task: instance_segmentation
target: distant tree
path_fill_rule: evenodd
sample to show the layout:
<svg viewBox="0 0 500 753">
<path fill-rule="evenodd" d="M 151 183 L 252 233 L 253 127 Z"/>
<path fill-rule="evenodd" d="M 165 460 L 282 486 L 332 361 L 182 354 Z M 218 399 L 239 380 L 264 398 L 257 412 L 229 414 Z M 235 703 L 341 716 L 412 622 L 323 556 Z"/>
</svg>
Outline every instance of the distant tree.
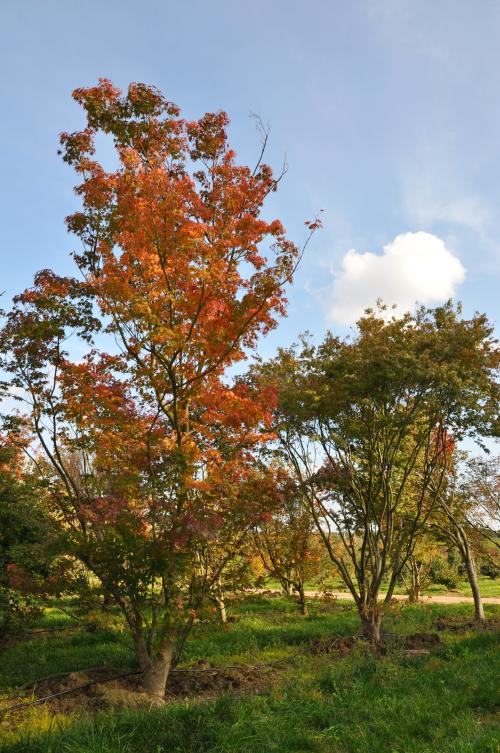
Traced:
<svg viewBox="0 0 500 753">
<path fill-rule="evenodd" d="M 467 518 L 470 525 L 487 537 L 496 548 L 500 548 L 500 455 L 494 456 L 487 455 L 483 457 L 470 458 L 467 463 L 464 481 L 464 492 L 470 500 L 468 507 Z"/>
<path fill-rule="evenodd" d="M 366 635 L 378 641 L 383 610 L 390 603 L 395 585 L 409 560 L 439 496 L 449 470 L 448 438 L 477 437 L 492 432 L 498 408 L 499 386 L 497 380 L 500 352 L 492 337 L 492 328 L 483 314 L 463 320 L 450 304 L 434 310 L 419 310 L 418 314 L 389 319 L 386 311 L 369 312 L 358 322 L 356 335 L 343 341 L 329 334 L 317 348 L 305 340 L 300 349 L 281 350 L 277 358 L 253 370 L 253 383 L 274 385 L 279 395 L 274 427 L 331 560 L 356 602 Z M 383 606 L 379 602 L 379 590 L 386 579 L 388 584 Z M 336 547 L 339 540 L 343 546 L 340 555 Z"/>
<path fill-rule="evenodd" d="M 403 583 L 410 602 L 418 602 L 420 599 L 424 590 L 432 581 L 433 567 L 438 551 L 438 546 L 436 541 L 424 528 L 421 533 L 406 563 L 401 571 L 401 579 Z"/>
<path fill-rule="evenodd" d="M 463 563 L 474 599 L 475 617 L 478 622 L 484 622 L 484 611 L 478 579 L 477 559 L 481 557 L 489 559 L 487 541 L 499 546 L 493 535 L 494 516 L 498 509 L 498 467 L 497 463 L 480 459 L 461 458 L 456 452 L 447 481 L 437 493 L 437 505 L 432 517 L 432 525 L 445 542 L 456 548 Z"/>
<path fill-rule="evenodd" d="M 457 553 L 455 547 L 448 542 L 443 543 L 441 542 L 438 551 L 431 561 L 430 570 L 430 578 L 432 583 L 444 586 L 447 590 L 456 590 L 463 579 L 463 572 L 460 572 L 460 559 L 457 560 Z"/>
<path fill-rule="evenodd" d="M 274 506 L 268 505 L 269 511 L 253 528 L 253 545 L 267 574 L 279 581 L 285 593 L 289 595 L 296 594 L 300 611 L 303 615 L 307 614 L 305 582 L 320 575 L 324 562 L 322 556 L 322 546 L 317 535 L 313 520 L 302 498 L 302 491 L 295 481 L 279 467 L 275 471 L 276 489 Z"/>
<path fill-rule="evenodd" d="M 219 504 L 216 533 L 205 537 L 200 543 L 198 553 L 199 558 L 198 563 L 199 572 L 211 587 L 206 590 L 209 601 L 215 605 L 222 623 L 227 622 L 226 596 L 228 592 L 234 593 L 253 587 L 255 579 L 249 567 L 248 558 L 250 549 L 249 542 L 252 528 L 256 523 L 267 519 L 269 506 L 275 504 L 270 495 L 272 489 L 269 474 L 262 473 L 255 462 L 253 467 L 249 467 L 245 478 L 233 478 L 229 476 L 222 477 L 216 494 Z"/>
</svg>

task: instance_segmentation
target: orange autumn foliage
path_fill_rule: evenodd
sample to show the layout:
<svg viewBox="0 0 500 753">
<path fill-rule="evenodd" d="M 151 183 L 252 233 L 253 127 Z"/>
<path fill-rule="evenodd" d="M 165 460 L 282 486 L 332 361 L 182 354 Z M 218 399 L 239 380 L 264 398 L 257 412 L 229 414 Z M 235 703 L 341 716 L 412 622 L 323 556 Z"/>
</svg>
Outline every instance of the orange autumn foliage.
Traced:
<svg viewBox="0 0 500 753">
<path fill-rule="evenodd" d="M 2 333 L 3 343 L 10 356 L 3 365 L 12 373 L 12 384 L 27 395 L 26 424 L 38 439 L 59 481 L 52 496 L 53 512 L 68 534 L 70 551 L 90 569 L 121 608 L 133 635 L 140 666 L 148 671 L 178 639 L 181 644 L 201 599 L 211 586 L 196 564 L 205 541 L 228 535 L 229 549 L 221 539 L 221 566 L 233 555 L 234 533 L 257 522 L 261 512 L 255 500 L 254 455 L 260 443 L 268 438 L 275 395 L 269 390 L 251 394 L 242 384 L 230 384 L 224 374 L 285 314 L 285 285 L 290 281 L 299 258 L 298 248 L 286 238 L 281 222 L 260 217 L 267 196 L 277 188 L 278 180 L 261 158 L 254 169 L 240 165 L 228 143 L 226 113 L 207 113 L 195 122 L 182 119 L 179 109 L 153 87 L 132 83 L 124 96 L 105 78 L 97 86 L 75 90 L 74 97 L 84 110 L 86 122 L 82 131 L 61 134 L 62 158 L 77 171 L 82 208 L 66 219 L 69 230 L 80 239 L 82 250 L 73 256 L 80 276 L 63 278 L 46 269 L 36 275 L 34 287 L 19 296 Z M 114 169 L 107 169 L 95 154 L 103 136 L 114 144 Z M 66 344 L 79 337 L 77 352 Z"/>
</svg>

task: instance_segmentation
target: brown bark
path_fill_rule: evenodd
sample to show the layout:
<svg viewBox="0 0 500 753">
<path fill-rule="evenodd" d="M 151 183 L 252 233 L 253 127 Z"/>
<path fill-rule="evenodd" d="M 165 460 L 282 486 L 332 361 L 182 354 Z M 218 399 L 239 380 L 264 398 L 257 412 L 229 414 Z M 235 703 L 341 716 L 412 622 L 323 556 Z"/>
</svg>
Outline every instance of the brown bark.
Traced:
<svg viewBox="0 0 500 753">
<path fill-rule="evenodd" d="M 468 577 L 474 600 L 475 616 L 476 622 L 483 623 L 485 618 L 483 605 L 476 572 L 474 560 L 469 548 L 467 546 L 465 553 L 465 563 Z"/>
<path fill-rule="evenodd" d="M 227 621 L 227 616 L 224 595 L 220 578 L 217 578 L 215 582 L 214 589 L 210 598 L 215 604 L 219 613 L 221 623 L 225 624 Z"/>
<path fill-rule="evenodd" d="M 466 530 L 449 515 L 451 522 L 455 525 L 456 533 L 456 543 L 462 557 L 463 562 L 465 566 L 474 601 L 475 614 L 475 618 L 478 623 L 484 622 L 484 611 L 476 571 L 473 553 L 471 548 Z"/>
<path fill-rule="evenodd" d="M 421 595 L 421 591 L 420 568 L 416 561 L 411 557 L 409 566 L 411 571 L 411 585 L 408 591 L 408 598 L 411 603 L 415 603 L 419 601 Z"/>
<path fill-rule="evenodd" d="M 408 599 L 410 603 L 416 603 L 420 601 L 421 593 L 419 584 L 414 584 L 408 593 Z"/>
<path fill-rule="evenodd" d="M 142 684 L 145 691 L 152 699 L 159 700 L 164 700 L 166 687 L 169 673 L 172 664 L 173 650 L 173 644 L 167 643 L 152 657 L 148 652 L 142 635 L 135 635 L 134 639 L 136 654 L 138 660 L 139 666 L 143 673 L 142 678 Z"/>
<path fill-rule="evenodd" d="M 457 546 L 465 566 L 474 601 L 475 613 L 475 618 L 478 623 L 482 623 L 485 617 L 475 566 L 474 558 L 466 528 L 457 518 L 448 505 L 442 502 L 442 506 L 451 524 L 451 530 L 447 533 L 450 540 Z"/>
<path fill-rule="evenodd" d="M 217 595 L 215 598 L 215 600 L 221 621 L 224 625 L 227 621 L 227 617 L 225 603 L 223 596 Z"/>
<path fill-rule="evenodd" d="M 380 640 L 380 628 L 382 620 L 382 615 L 375 604 L 372 606 L 366 606 L 359 610 L 364 634 L 369 640 L 378 643 Z"/>
<path fill-rule="evenodd" d="M 308 614 L 308 610 L 306 600 L 306 598 L 303 586 L 301 586 L 298 590 L 299 597 L 298 600 L 300 612 L 303 616 L 307 616 Z"/>
</svg>

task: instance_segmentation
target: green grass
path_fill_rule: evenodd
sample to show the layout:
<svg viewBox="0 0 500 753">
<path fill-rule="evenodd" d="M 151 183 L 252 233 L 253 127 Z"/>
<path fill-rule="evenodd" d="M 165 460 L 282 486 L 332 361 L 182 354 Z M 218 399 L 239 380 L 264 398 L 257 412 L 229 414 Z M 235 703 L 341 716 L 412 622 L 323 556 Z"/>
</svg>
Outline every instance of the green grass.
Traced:
<svg viewBox="0 0 500 753">
<path fill-rule="evenodd" d="M 295 753 L 497 753 L 500 749 L 500 728 L 495 714 L 500 706 L 498 690 L 499 637 L 496 633 L 464 634 L 444 634 L 444 644 L 435 654 L 413 657 L 395 654 L 375 659 L 362 643 L 347 657 L 337 660 L 328 655 L 300 656 L 277 674 L 272 687 L 258 694 L 235 697 L 225 695 L 210 701 L 174 702 L 153 711 L 108 712 L 78 720 L 50 717 L 38 708 L 15 739 L 5 740 L 4 753 Z M 332 609 L 316 603 L 309 618 L 301 618 L 287 599 L 251 598 L 232 609 L 239 619 L 222 630 L 214 625 L 198 625 L 187 647 L 184 659 L 188 663 L 202 657 L 218 664 L 266 661 L 295 652 L 318 637 L 349 634 L 359 629 L 355 610 Z M 78 633 L 46 639 L 33 639 L 25 661 L 21 644 L 6 651 L 0 669 L 0 683 L 4 691 L 33 673 L 32 661 L 46 673 L 80 668 L 98 664 L 103 654 L 111 652 L 111 663 L 121 666 L 132 660 L 121 634 L 101 631 L 90 635 Z M 427 606 L 405 606 L 387 614 L 384 629 L 400 634 L 431 630 L 438 614 L 471 616 L 470 605 L 444 606 L 435 604 Z M 487 614 L 500 614 L 498 606 L 488 606 Z"/>
<path fill-rule="evenodd" d="M 217 665 L 269 661 L 293 653 L 298 647 L 324 635 L 336 634 L 341 635 L 352 632 L 359 624 L 354 610 L 326 612 L 319 605 L 311 604 L 311 616 L 305 619 L 298 614 L 294 602 L 286 598 L 268 600 L 256 597 L 247 599 L 230 609 L 238 621 L 223 628 L 214 623 L 195 625 L 182 658 L 182 664 L 189 664 L 201 659 L 207 659 Z M 126 633 L 116 630 L 101 630 L 91 633 L 77 627 L 76 631 L 58 631 L 19 643 L 3 652 L 0 664 L 0 693 L 4 695 L 16 687 L 50 674 L 66 671 L 76 671 L 99 665 L 108 664 L 118 668 L 135 666 L 133 651 Z M 34 628 L 72 626 L 67 615 L 57 610 L 51 610 L 34 624 Z"/>
<path fill-rule="evenodd" d="M 66 671 L 73 671 L 108 664 L 118 668 L 129 667 L 133 662 L 132 652 L 126 643 L 118 639 L 118 635 L 100 629 L 94 633 L 78 632 L 68 635 L 45 636 L 20 643 L 4 652 L 1 657 L 0 680 L 0 693 L 18 686 L 33 681 L 44 676 Z"/>
<path fill-rule="evenodd" d="M 458 584 L 456 590 L 451 591 L 442 585 L 436 584 L 431 584 L 425 588 L 424 594 L 448 594 L 452 596 L 463 595 L 463 596 L 472 597 L 471 589 L 468 581 L 464 580 Z M 482 575 L 478 577 L 479 588 L 483 597 L 500 597 L 500 578 L 495 579 Z M 348 590 L 344 582 L 339 578 L 330 577 L 326 580 L 324 585 L 332 591 L 347 592 Z M 271 590 L 277 590 L 281 591 L 281 586 L 278 581 L 271 579 L 267 579 L 265 587 Z M 306 590 L 314 591 L 320 588 L 316 582 L 312 581 L 306 584 Z M 405 594 L 405 588 L 400 584 L 395 587 L 395 594 Z M 384 585 L 380 591 L 384 592 Z"/>
<path fill-rule="evenodd" d="M 481 594 L 484 597 L 500 597 L 500 578 L 495 579 L 485 576 L 478 576 L 478 582 Z M 425 589 L 425 593 L 431 594 L 435 593 L 440 594 L 450 593 L 450 595 L 457 595 L 457 592 L 462 595 L 472 597 L 471 589 L 468 581 L 462 581 L 457 587 L 456 591 L 451 591 L 451 592 L 441 585 L 431 584 Z"/>
</svg>

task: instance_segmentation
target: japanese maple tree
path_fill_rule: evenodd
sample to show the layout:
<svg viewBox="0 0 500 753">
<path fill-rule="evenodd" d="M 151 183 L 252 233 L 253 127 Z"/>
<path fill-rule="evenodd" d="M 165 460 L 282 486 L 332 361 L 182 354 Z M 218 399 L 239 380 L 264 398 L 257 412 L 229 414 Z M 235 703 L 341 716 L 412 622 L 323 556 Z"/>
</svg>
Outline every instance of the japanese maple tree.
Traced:
<svg viewBox="0 0 500 753">
<path fill-rule="evenodd" d="M 377 311 L 368 310 L 358 322 L 354 336 L 342 339 L 329 333 L 318 347 L 304 338 L 301 349 L 281 350 L 276 358 L 253 369 L 250 380 L 257 384 L 274 384 L 280 395 L 274 425 L 283 454 L 301 489 L 305 501 L 333 565 L 354 598 L 366 636 L 378 641 L 385 607 L 389 605 L 397 583 L 444 492 L 452 468 L 454 443 L 468 436 L 480 443 L 482 437 L 495 433 L 498 419 L 500 352 L 487 316 L 478 314 L 467 320 L 449 303 L 435 309 L 423 309 L 400 318 L 390 317 L 383 306 Z M 383 603 L 378 599 L 383 585 L 387 585 Z"/>
<path fill-rule="evenodd" d="M 73 97 L 83 107 L 87 122 L 82 131 L 61 135 L 62 157 L 78 174 L 82 208 L 67 218 L 68 229 L 81 241 L 81 249 L 73 255 L 80 275 L 63 279 L 47 269 L 37 274 L 34 286 L 17 297 L 2 332 L 3 365 L 27 408 L 24 418 L 53 467 L 52 513 L 68 536 L 68 551 L 88 568 L 122 611 L 132 635 L 146 690 L 154 696 L 163 696 L 169 669 L 211 584 L 201 560 L 206 543 L 225 533 L 222 518 L 245 531 L 259 514 L 251 496 L 253 452 L 265 435 L 273 394 L 251 394 L 243 384 L 231 386 L 223 376 L 285 312 L 284 285 L 290 281 L 300 254 L 278 220 L 267 221 L 260 216 L 266 197 L 277 188 L 278 180 L 261 158 L 254 169 L 238 164 L 227 138 L 228 117 L 224 112 L 208 113 L 195 122 L 183 119 L 178 108 L 153 87 L 132 83 L 125 95 L 103 78 L 97 86 L 75 90 Z M 115 169 L 107 170 L 96 155 L 96 135 L 112 141 L 116 158 Z"/>
</svg>

